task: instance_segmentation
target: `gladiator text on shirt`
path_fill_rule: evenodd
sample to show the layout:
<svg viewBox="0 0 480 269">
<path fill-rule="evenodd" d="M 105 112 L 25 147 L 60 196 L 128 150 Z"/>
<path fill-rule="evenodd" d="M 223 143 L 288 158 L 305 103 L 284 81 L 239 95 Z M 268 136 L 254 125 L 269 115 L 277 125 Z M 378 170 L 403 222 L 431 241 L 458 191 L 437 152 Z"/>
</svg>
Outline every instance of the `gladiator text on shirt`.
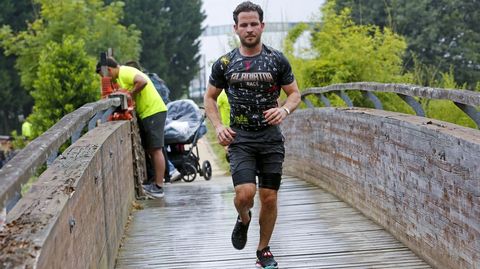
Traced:
<svg viewBox="0 0 480 269">
<path fill-rule="evenodd" d="M 253 81 L 269 82 L 272 83 L 274 82 L 274 79 L 271 73 L 267 72 L 254 72 L 252 73 L 232 73 L 232 75 L 230 79 L 230 83 L 246 82 Z"/>
</svg>

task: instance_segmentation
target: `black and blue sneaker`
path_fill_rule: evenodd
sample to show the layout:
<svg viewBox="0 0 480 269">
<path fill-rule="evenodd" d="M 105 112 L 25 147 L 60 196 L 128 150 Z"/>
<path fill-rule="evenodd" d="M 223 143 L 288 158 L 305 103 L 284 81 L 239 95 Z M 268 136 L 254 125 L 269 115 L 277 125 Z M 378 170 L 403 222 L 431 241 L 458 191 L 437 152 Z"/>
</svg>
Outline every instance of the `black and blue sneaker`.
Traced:
<svg viewBox="0 0 480 269">
<path fill-rule="evenodd" d="M 164 192 L 163 188 L 159 186 L 154 182 L 152 182 L 152 183 L 144 185 L 142 185 L 144 191 L 146 195 L 152 198 L 160 198 L 164 197 Z"/>
<path fill-rule="evenodd" d="M 278 269 L 278 264 L 275 260 L 273 255 L 270 250 L 270 246 L 268 246 L 261 250 L 257 250 L 256 254 L 257 258 L 256 265 L 257 268 L 266 269 Z"/>
<path fill-rule="evenodd" d="M 251 211 L 249 211 L 249 215 L 250 219 L 248 223 L 247 224 L 243 224 L 240 218 L 240 216 L 237 217 L 237 220 L 234 227 L 231 238 L 233 246 L 237 249 L 240 250 L 244 248 L 246 244 L 247 240 L 247 234 L 250 222 L 251 222 Z"/>
</svg>

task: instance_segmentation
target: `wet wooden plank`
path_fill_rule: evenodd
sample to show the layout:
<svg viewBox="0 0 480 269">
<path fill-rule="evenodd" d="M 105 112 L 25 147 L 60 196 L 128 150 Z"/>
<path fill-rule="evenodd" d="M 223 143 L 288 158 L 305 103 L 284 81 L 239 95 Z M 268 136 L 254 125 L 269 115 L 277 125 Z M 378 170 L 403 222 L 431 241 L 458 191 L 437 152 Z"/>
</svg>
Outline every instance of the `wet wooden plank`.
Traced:
<svg viewBox="0 0 480 269">
<path fill-rule="evenodd" d="M 249 232 L 249 240 L 245 249 L 240 251 L 233 248 L 229 240 L 236 216 L 233 204 L 233 188 L 229 177 L 214 175 L 213 179 L 207 182 L 200 178 L 191 183 L 175 183 L 166 186 L 166 197 L 162 200 L 151 200 L 142 202 L 145 208 L 133 213 L 133 220 L 127 232 L 123 247 L 119 251 L 116 268 L 255 268 L 255 253 L 259 230 L 258 223 L 259 203 L 257 199 L 253 212 L 253 219 Z M 281 268 L 431 268 L 383 229 L 334 196 L 313 185 L 292 177 L 285 177 L 279 195 L 279 214 L 275 231 L 270 244 L 273 252 Z"/>
</svg>

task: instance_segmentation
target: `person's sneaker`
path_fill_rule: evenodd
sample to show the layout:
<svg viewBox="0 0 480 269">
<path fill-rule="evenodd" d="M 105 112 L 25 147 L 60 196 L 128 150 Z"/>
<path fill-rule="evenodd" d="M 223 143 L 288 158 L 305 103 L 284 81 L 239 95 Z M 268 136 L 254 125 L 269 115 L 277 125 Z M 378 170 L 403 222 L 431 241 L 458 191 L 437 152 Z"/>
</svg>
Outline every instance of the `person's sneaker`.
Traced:
<svg viewBox="0 0 480 269">
<path fill-rule="evenodd" d="M 231 236 L 232 244 L 236 249 L 240 250 L 244 248 L 246 244 L 247 240 L 247 234 L 250 222 L 251 222 L 251 211 L 249 211 L 249 215 L 250 219 L 248 223 L 249 224 L 244 225 L 241 220 L 239 215 L 237 218 L 237 220 Z"/>
<path fill-rule="evenodd" d="M 156 183 L 154 181 L 153 183 L 145 185 L 142 185 L 143 189 L 147 195 L 153 198 L 160 198 L 164 197 L 164 191 L 162 187 L 158 187 Z"/>
<path fill-rule="evenodd" d="M 257 268 L 266 269 L 277 269 L 278 265 L 274 258 L 273 254 L 271 253 L 270 248 L 270 247 L 268 246 L 261 250 L 257 250 L 256 256 L 257 256 L 256 266 Z"/>
<path fill-rule="evenodd" d="M 180 172 L 177 170 L 176 170 L 170 175 L 171 181 L 175 181 L 180 180 L 182 176 Z"/>
</svg>

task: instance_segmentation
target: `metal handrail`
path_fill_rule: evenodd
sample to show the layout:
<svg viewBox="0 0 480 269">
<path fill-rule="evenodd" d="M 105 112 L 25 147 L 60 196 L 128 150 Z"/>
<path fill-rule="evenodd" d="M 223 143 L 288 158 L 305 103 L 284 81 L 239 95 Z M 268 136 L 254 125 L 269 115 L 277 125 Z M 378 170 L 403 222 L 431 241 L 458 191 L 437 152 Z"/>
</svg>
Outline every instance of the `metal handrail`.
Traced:
<svg viewBox="0 0 480 269">
<path fill-rule="evenodd" d="M 415 111 L 418 116 L 426 116 L 420 104 L 412 97 L 421 97 L 431 99 L 439 99 L 450 100 L 474 121 L 479 129 L 480 127 L 480 113 L 477 108 L 480 104 L 480 93 L 466 90 L 436 88 L 405 84 L 388 84 L 372 82 L 356 82 L 350 83 L 335 84 L 324 87 L 317 87 L 309 88 L 302 92 L 301 98 L 308 107 L 313 108 L 313 105 L 306 97 L 310 95 L 318 95 L 325 106 L 330 106 L 330 103 L 323 93 L 332 92 L 340 96 L 348 106 L 352 106 L 352 102 L 344 92 L 347 90 L 358 90 L 368 92 L 364 95 L 374 103 L 376 109 L 383 109 L 379 99 L 371 92 L 386 92 L 395 93 L 399 96 Z"/>
<path fill-rule="evenodd" d="M 6 214 L 13 205 L 20 197 L 21 186 L 26 183 L 34 174 L 37 168 L 51 159 L 52 155 L 56 157 L 58 149 L 71 137 L 72 143 L 79 138 L 84 128 L 87 124 L 89 130 L 95 127 L 97 121 L 105 122 L 108 116 L 118 107 L 122 105 L 122 101 L 119 97 L 115 98 L 103 99 L 99 101 L 85 104 L 73 112 L 66 115 L 59 121 L 44 133 L 29 143 L 8 162 L 0 169 L 0 209 L 4 210 L 0 217 L 0 227 L 4 223 Z"/>
</svg>

